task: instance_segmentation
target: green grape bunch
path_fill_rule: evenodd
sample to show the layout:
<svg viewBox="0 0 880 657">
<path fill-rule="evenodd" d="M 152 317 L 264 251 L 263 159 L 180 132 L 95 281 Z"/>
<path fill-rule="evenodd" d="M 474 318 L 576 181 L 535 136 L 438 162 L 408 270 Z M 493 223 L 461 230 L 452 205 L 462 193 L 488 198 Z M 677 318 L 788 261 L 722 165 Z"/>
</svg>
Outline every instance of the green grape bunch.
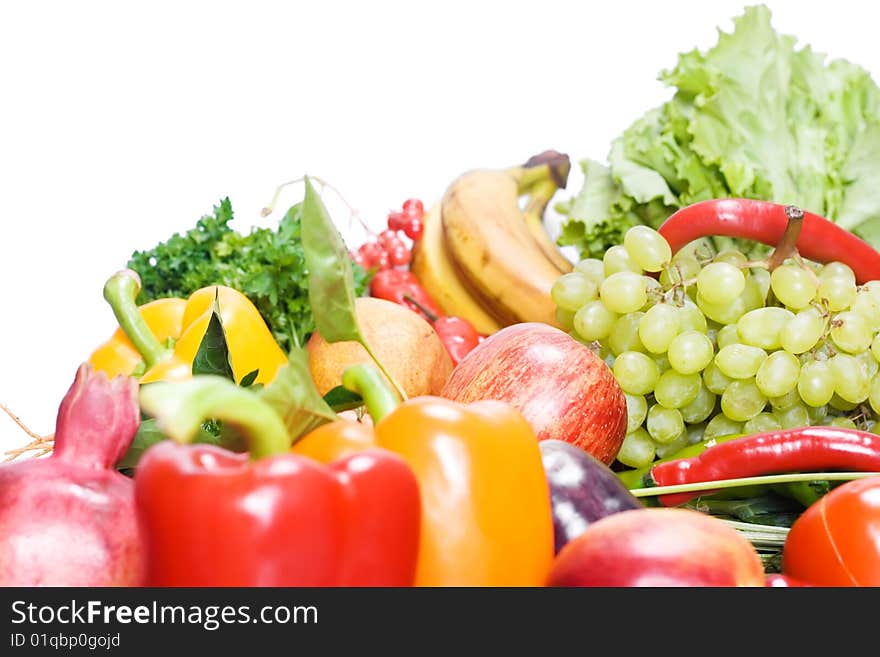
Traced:
<svg viewBox="0 0 880 657">
<path fill-rule="evenodd" d="M 626 231 L 623 242 L 606 249 L 603 258 L 585 258 L 554 282 L 551 293 L 559 323 L 576 339 L 591 346 L 608 365 L 626 395 L 628 417 L 627 434 L 616 458 L 621 465 L 640 469 L 687 446 L 724 435 L 753 433 L 812 425 L 833 425 L 880 431 L 880 280 L 858 286 L 852 268 L 841 262 L 818 264 L 794 254 L 770 270 L 770 259 L 752 261 L 734 248 L 710 254 L 697 241 L 674 255 L 664 237 L 649 226 L 637 225 Z"/>
</svg>

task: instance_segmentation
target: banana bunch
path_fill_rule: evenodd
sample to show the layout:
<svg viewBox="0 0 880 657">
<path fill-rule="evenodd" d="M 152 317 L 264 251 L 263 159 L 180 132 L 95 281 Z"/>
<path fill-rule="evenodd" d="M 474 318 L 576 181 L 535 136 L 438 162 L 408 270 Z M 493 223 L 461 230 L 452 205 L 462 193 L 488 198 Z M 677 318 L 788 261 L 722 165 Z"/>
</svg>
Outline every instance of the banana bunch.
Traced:
<svg viewBox="0 0 880 657">
<path fill-rule="evenodd" d="M 423 235 L 414 247 L 411 269 L 445 313 L 467 318 L 480 333 L 491 334 L 505 326 L 520 322 L 542 322 L 556 326 L 555 306 L 550 296 L 551 286 L 559 276 L 572 270 L 572 264 L 559 250 L 544 228 L 543 215 L 554 193 L 565 185 L 570 168 L 568 156 L 551 151 L 532 158 L 524 165 L 505 169 L 476 169 L 460 175 L 449 185 L 440 201 L 425 214 Z M 523 205 L 520 200 L 529 196 Z"/>
</svg>

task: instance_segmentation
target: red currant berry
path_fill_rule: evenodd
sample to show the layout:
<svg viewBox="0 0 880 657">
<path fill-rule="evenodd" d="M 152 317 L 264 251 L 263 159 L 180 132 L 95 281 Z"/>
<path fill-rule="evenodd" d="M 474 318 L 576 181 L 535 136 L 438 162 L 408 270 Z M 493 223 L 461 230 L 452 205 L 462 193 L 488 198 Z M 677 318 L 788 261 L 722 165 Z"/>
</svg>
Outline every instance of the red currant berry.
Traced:
<svg viewBox="0 0 880 657">
<path fill-rule="evenodd" d="M 389 251 L 389 259 L 392 266 L 404 266 L 410 263 L 412 254 L 410 250 L 402 243 Z"/>
<path fill-rule="evenodd" d="M 396 230 L 387 229 L 389 230 L 382 231 L 379 235 L 377 241 L 379 245 L 382 249 L 387 251 L 392 249 L 402 242 Z"/>
<path fill-rule="evenodd" d="M 395 211 L 388 214 L 387 223 L 388 229 L 395 231 L 402 230 L 408 219 L 404 213 Z"/>
<path fill-rule="evenodd" d="M 403 229 L 404 233 L 413 241 L 418 241 L 421 237 L 424 230 L 424 226 L 421 218 L 411 217 Z"/>
<path fill-rule="evenodd" d="M 363 243 L 359 248 L 357 252 L 360 257 L 360 264 L 366 268 L 371 268 L 377 265 L 380 256 L 385 252 L 377 242 L 371 241 Z"/>
<path fill-rule="evenodd" d="M 388 252 L 383 250 L 379 254 L 375 263 L 379 271 L 385 270 L 391 267 L 390 257 Z"/>
<path fill-rule="evenodd" d="M 416 217 L 420 219 L 424 216 L 424 207 L 421 200 L 413 198 L 408 198 L 402 205 L 403 214 L 409 217 Z"/>
</svg>

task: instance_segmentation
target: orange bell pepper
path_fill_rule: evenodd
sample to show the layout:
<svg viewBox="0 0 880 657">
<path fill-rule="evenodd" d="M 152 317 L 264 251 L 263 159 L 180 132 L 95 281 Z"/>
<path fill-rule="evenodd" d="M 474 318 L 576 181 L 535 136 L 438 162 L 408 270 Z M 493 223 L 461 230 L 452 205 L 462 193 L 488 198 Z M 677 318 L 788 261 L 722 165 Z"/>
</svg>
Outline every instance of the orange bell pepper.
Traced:
<svg viewBox="0 0 880 657">
<path fill-rule="evenodd" d="M 230 357 L 230 362 L 236 382 L 257 369 L 256 383 L 268 384 L 274 379 L 278 371 L 289 359 L 275 340 L 258 310 L 244 294 L 227 286 L 209 286 L 196 291 L 187 299 L 161 299 L 136 307 L 135 299 L 140 290 L 140 279 L 133 270 L 123 270 L 110 278 L 105 285 L 104 294 L 121 326 L 109 340 L 94 351 L 89 358 L 94 367 L 113 377 L 117 374 L 138 375 L 141 383 L 165 380 L 185 380 L 192 377 L 192 365 L 208 327 L 216 299 Z M 166 345 L 171 339 L 174 343 L 172 349 Z"/>
<path fill-rule="evenodd" d="M 400 454 L 414 472 L 421 490 L 422 516 L 416 586 L 544 586 L 553 560 L 554 548 L 550 494 L 536 437 L 529 424 L 515 408 L 501 401 L 487 400 L 464 405 L 431 395 L 412 398 L 400 404 L 376 369 L 357 364 L 346 369 L 342 384 L 362 395 L 375 425 L 343 420 L 321 425 L 293 445 L 292 451 L 328 463 L 375 446 Z"/>
</svg>

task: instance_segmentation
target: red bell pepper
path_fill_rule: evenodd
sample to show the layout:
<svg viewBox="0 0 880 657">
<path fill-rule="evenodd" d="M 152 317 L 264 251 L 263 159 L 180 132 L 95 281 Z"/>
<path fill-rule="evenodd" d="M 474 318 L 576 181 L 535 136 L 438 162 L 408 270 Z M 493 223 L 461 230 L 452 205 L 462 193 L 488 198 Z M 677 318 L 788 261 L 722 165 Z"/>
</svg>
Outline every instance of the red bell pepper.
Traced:
<svg viewBox="0 0 880 657">
<path fill-rule="evenodd" d="M 134 476 L 137 512 L 143 531 L 148 564 L 147 585 L 156 586 L 412 586 L 417 562 L 421 504 L 417 479 L 402 457 L 376 447 L 325 465 L 305 456 L 289 453 L 290 441 L 279 415 L 257 396 L 221 378 L 202 376 L 185 383 L 156 383 L 141 388 L 141 405 L 148 413 L 156 414 L 165 435 L 186 443 L 207 416 L 236 426 L 250 443 L 250 456 L 211 445 L 183 445 L 165 440 L 145 451 Z M 167 417 L 155 409 L 176 409 Z"/>
<path fill-rule="evenodd" d="M 722 236 L 745 238 L 771 246 L 778 246 L 793 219 L 802 222 L 796 240 L 797 251 L 804 257 L 822 263 L 837 261 L 850 265 L 859 284 L 880 278 L 880 253 L 857 236 L 823 217 L 791 206 L 752 199 L 732 198 L 702 201 L 679 209 L 662 224 L 657 231 L 666 239 L 674 253 L 689 243 L 701 237 Z"/>
</svg>

